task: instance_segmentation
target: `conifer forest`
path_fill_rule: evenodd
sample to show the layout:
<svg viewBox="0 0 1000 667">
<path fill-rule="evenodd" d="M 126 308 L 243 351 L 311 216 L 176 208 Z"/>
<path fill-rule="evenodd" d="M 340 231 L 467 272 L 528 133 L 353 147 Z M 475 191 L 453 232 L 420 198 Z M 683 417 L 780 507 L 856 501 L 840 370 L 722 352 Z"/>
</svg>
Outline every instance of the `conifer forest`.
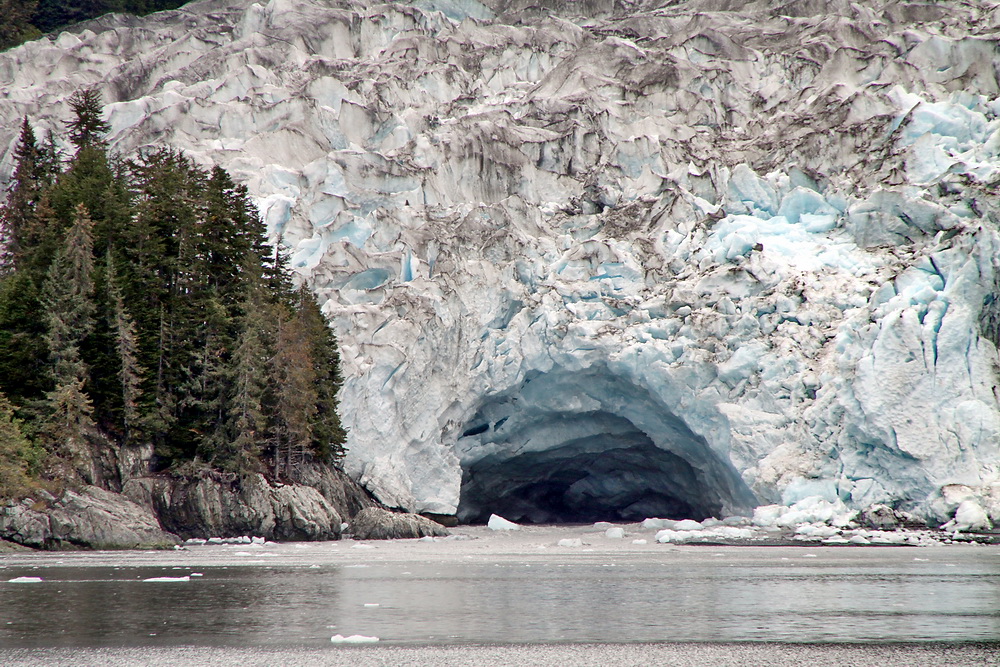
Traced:
<svg viewBox="0 0 1000 667">
<path fill-rule="evenodd" d="M 155 469 L 184 475 L 207 469 L 229 473 L 260 472 L 275 480 L 289 479 L 297 465 L 308 460 L 335 462 L 342 456 L 345 436 L 337 414 L 337 394 L 341 381 L 336 340 L 307 285 L 295 287 L 280 242 L 272 247 L 248 193 L 221 168 L 206 169 L 172 149 L 152 149 L 127 158 L 109 151 L 100 95 L 93 90 L 81 90 L 72 95 L 64 137 L 37 136 L 28 117 L 23 119 L 15 156 L 16 168 L 0 218 L 4 240 L 0 300 L 0 497 L 19 497 L 35 486 L 90 481 L 86 460 L 110 448 L 153 444 Z"/>
</svg>

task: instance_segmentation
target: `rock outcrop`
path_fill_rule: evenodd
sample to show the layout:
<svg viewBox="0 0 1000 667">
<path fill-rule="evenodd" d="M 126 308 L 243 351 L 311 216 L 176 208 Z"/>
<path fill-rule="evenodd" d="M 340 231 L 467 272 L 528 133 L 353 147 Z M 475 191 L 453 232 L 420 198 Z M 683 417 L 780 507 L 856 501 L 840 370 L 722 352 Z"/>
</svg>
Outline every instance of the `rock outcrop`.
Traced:
<svg viewBox="0 0 1000 667">
<path fill-rule="evenodd" d="M 275 484 L 258 474 L 241 477 L 210 472 L 194 478 L 147 474 L 149 461 L 133 460 L 120 476 L 121 493 L 88 484 L 79 490 L 67 490 L 57 497 L 42 490 L 19 502 L 0 507 L 0 539 L 29 547 L 49 549 L 76 548 L 117 549 L 173 546 L 183 538 L 232 537 L 251 535 L 273 540 L 327 540 L 340 538 L 342 520 L 350 518 L 363 509 L 377 507 L 377 502 L 345 473 L 331 466 L 315 463 L 302 465 L 296 472 L 297 483 Z"/>
<path fill-rule="evenodd" d="M 230 480 L 218 479 L 209 476 L 193 479 L 166 477 L 141 477 L 129 480 L 124 485 L 123 494 L 138 504 L 151 508 L 166 529 L 184 538 L 253 535 L 275 540 L 316 540 L 339 539 L 342 517 L 317 489 L 299 484 L 271 484 L 261 474 L 252 474 Z"/>
<path fill-rule="evenodd" d="M 369 507 L 358 513 L 351 521 L 348 529 L 355 540 L 410 539 L 432 536 L 446 536 L 450 533 L 445 527 L 427 518 L 416 514 L 393 512 L 377 507 Z"/>
<path fill-rule="evenodd" d="M 316 489 L 344 520 L 350 519 L 366 508 L 380 506 L 371 494 L 343 471 L 333 466 L 316 463 L 306 463 L 294 469 L 292 473 L 292 482 Z"/>
<path fill-rule="evenodd" d="M 0 538 L 26 546 L 45 549 L 89 548 L 98 549 L 132 549 L 169 547 L 179 542 L 178 537 L 162 529 L 157 519 L 147 506 L 134 502 L 123 496 L 94 486 L 88 486 L 78 490 L 66 490 L 57 497 L 45 492 L 39 492 L 17 503 L 0 507 Z"/>
</svg>

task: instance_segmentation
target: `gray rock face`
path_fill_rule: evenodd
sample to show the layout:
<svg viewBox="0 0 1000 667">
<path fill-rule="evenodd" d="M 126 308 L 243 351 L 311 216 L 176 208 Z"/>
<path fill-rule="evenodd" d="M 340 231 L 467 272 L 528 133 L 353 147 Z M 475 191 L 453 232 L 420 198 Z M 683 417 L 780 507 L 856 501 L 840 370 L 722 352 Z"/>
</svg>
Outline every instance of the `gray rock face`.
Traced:
<svg viewBox="0 0 1000 667">
<path fill-rule="evenodd" d="M 376 539 L 398 539 L 417 538 L 429 536 L 447 536 L 449 533 L 446 528 L 431 520 L 416 514 L 391 512 L 387 510 L 375 507 L 370 507 L 359 512 L 350 523 L 350 529 L 355 539 L 363 540 Z"/>
<path fill-rule="evenodd" d="M 884 504 L 875 504 L 859 512 L 857 521 L 864 527 L 877 530 L 894 530 L 905 527 L 925 527 L 927 526 L 908 513 L 898 511 Z"/>
<path fill-rule="evenodd" d="M 87 486 L 80 491 L 66 490 L 58 499 L 46 493 L 41 499 L 25 499 L 19 503 L 0 508 L 0 538 L 30 547 L 52 549 L 81 547 L 103 549 L 157 548 L 175 545 L 179 540 L 176 536 L 162 530 L 158 521 L 149 509 L 122 496 L 93 486 Z"/>
<path fill-rule="evenodd" d="M 255 535 L 277 540 L 313 540 L 338 539 L 340 535 L 341 516 L 317 489 L 299 484 L 271 485 L 262 475 L 254 474 L 230 482 L 207 478 L 191 480 L 162 477 L 141 477 L 125 482 L 123 493 L 136 502 L 152 509 L 167 529 L 185 538 L 223 536 Z"/>
<path fill-rule="evenodd" d="M 293 476 L 294 482 L 316 489 L 345 521 L 356 515 L 365 508 L 379 506 L 368 492 L 343 471 L 328 465 L 310 463 L 303 465 L 294 471 Z"/>
</svg>

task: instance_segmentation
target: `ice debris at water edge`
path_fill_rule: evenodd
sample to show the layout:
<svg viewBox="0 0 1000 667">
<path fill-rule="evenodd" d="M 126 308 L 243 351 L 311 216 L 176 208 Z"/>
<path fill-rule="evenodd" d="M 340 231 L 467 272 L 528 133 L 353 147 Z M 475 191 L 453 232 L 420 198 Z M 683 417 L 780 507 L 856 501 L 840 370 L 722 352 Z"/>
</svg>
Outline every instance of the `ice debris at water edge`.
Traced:
<svg viewBox="0 0 1000 667">
<path fill-rule="evenodd" d="M 110 102 L 111 145 L 124 152 L 164 142 L 228 169 L 249 185 L 273 234 L 292 246 L 296 267 L 323 295 L 340 337 L 346 382 L 341 398 L 349 438 L 348 469 L 390 506 L 484 519 L 493 511 L 518 521 L 568 520 L 566 506 L 634 521 L 661 511 L 702 519 L 815 496 L 856 509 L 882 503 L 954 527 L 1000 520 L 1000 412 L 996 395 L 1000 318 L 996 184 L 1000 176 L 1000 89 L 995 68 L 1000 12 L 994 3 L 789 3 L 781 13 L 764 2 L 612 5 L 553 3 L 550 10 L 509 3 L 207 0 L 142 19 L 111 17 L 0 54 L 1 173 L 9 175 L 17 120 L 26 114 L 42 128 L 61 129 L 70 90 L 95 84 Z"/>
</svg>

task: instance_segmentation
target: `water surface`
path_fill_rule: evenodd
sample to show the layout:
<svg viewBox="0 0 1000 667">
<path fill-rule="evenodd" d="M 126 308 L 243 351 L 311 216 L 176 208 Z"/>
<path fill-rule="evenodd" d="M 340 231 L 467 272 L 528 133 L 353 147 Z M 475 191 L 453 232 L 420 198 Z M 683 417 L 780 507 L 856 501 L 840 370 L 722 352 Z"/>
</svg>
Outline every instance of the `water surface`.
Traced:
<svg viewBox="0 0 1000 667">
<path fill-rule="evenodd" d="M 991 547 L 863 548 L 617 546 L 613 548 L 558 549 L 528 542 L 512 546 L 486 539 L 459 543 L 421 543 L 410 541 L 353 549 L 350 542 L 304 545 L 196 547 L 184 552 L 35 554 L 0 557 L 0 645 L 7 647 L 220 646 L 297 647 L 329 646 L 333 634 L 378 636 L 383 643 L 410 644 L 743 641 L 813 642 L 1000 641 L 1000 549 Z M 147 582 L 151 577 L 187 577 L 189 581 Z M 9 582 L 19 577 L 41 577 L 38 583 Z"/>
</svg>

